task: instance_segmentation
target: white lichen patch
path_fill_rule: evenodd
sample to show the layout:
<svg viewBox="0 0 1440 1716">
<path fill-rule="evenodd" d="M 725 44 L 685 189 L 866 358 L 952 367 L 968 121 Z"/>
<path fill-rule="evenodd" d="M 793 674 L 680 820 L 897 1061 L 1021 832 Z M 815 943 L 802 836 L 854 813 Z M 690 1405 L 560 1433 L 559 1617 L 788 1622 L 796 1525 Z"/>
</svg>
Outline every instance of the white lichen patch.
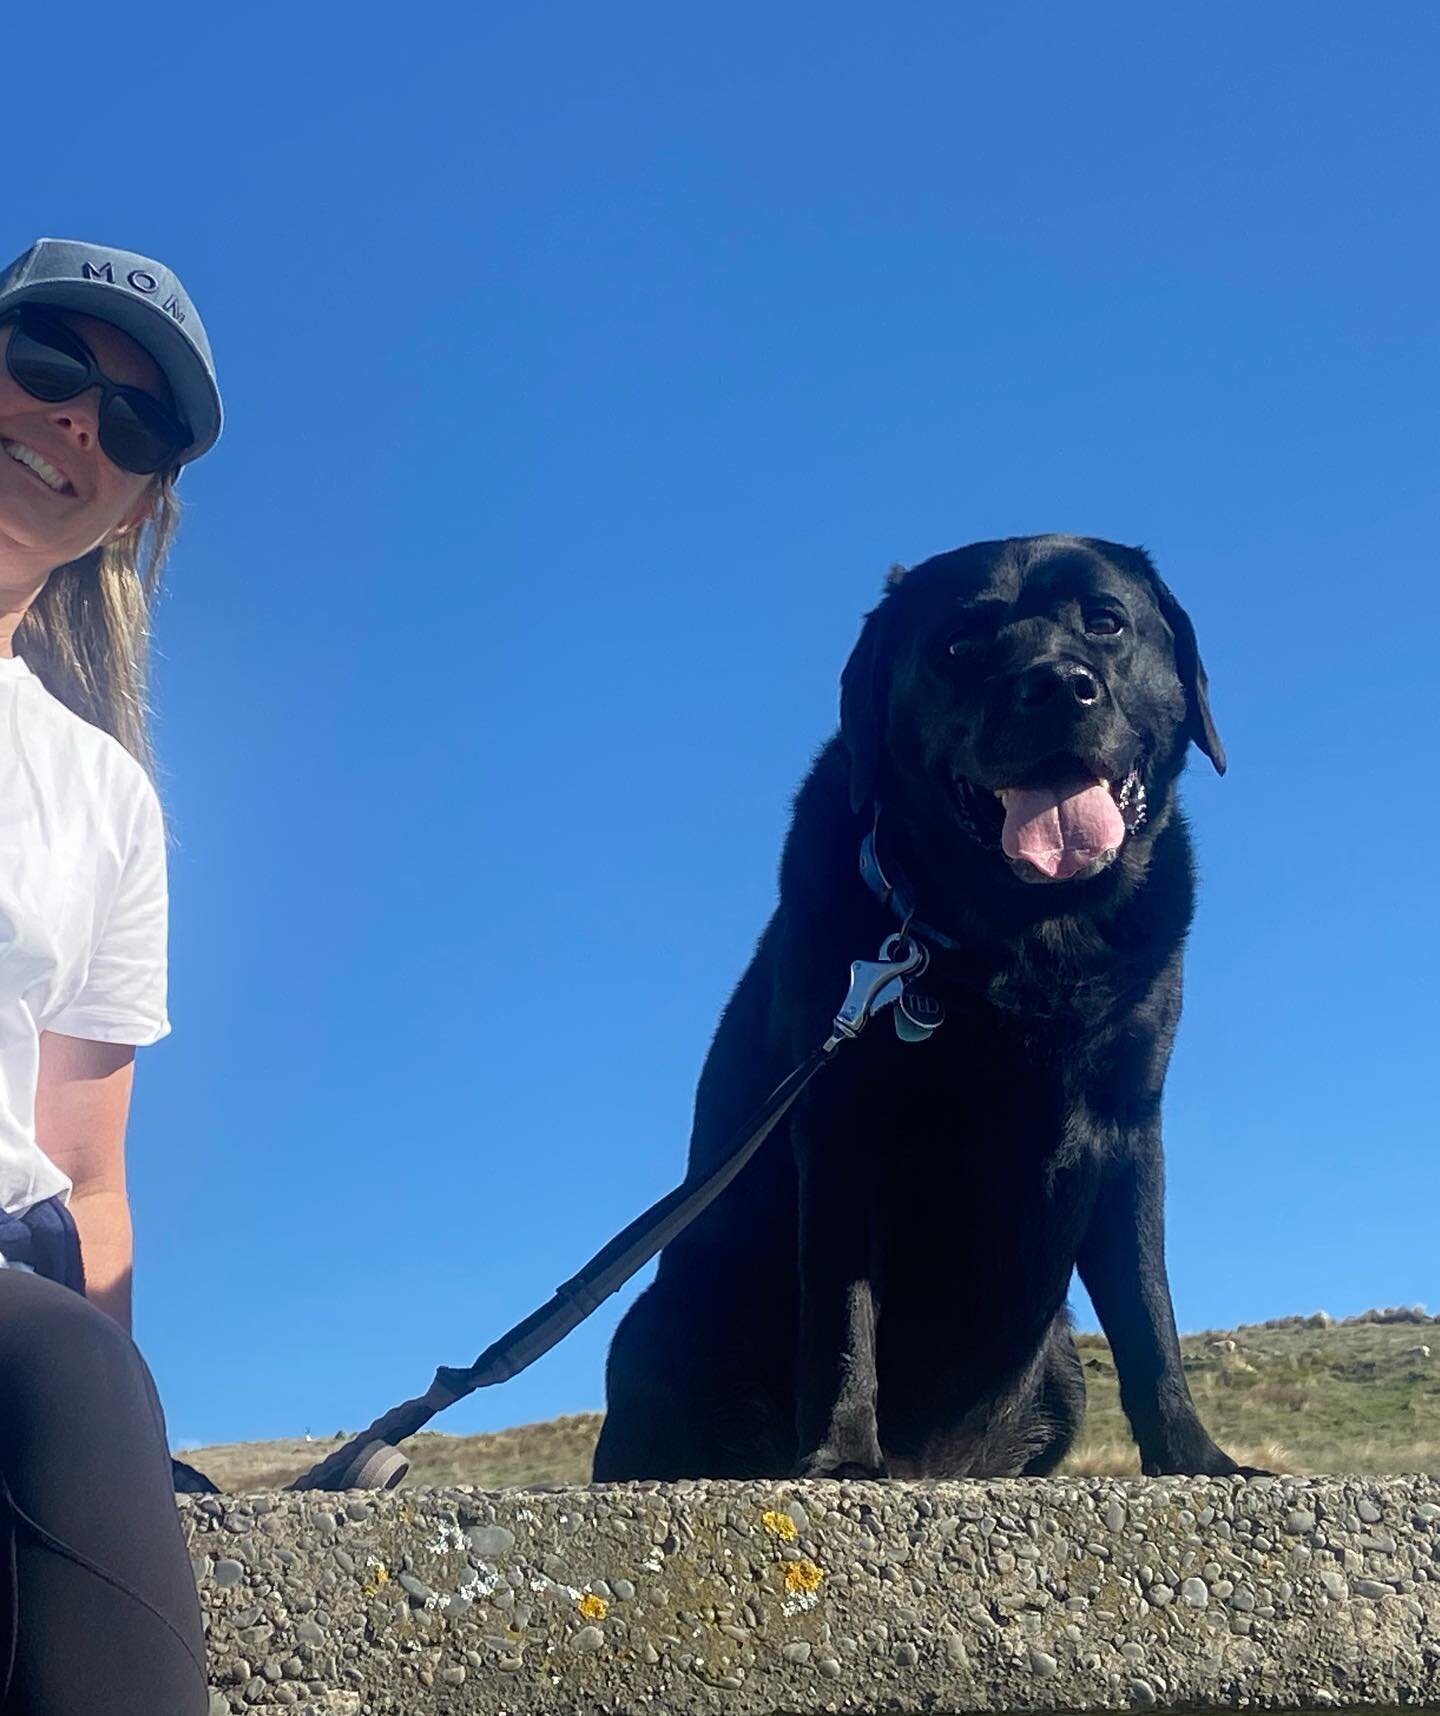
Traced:
<svg viewBox="0 0 1440 1716">
<path fill-rule="evenodd" d="M 438 1523 L 435 1535 L 426 1547 L 433 1553 L 440 1554 L 456 1550 L 464 1551 L 468 1547 L 466 1538 L 457 1521 L 445 1519 Z"/>
<path fill-rule="evenodd" d="M 542 1573 L 535 1573 L 530 1580 L 530 1590 L 539 1595 L 559 1593 L 578 1603 L 583 1594 L 581 1590 L 554 1580 Z"/>
<path fill-rule="evenodd" d="M 483 1562 L 476 1566 L 472 1565 L 464 1568 L 459 1575 L 460 1589 L 458 1593 L 479 1599 L 488 1598 L 497 1590 L 501 1582 L 499 1572 Z"/>
</svg>

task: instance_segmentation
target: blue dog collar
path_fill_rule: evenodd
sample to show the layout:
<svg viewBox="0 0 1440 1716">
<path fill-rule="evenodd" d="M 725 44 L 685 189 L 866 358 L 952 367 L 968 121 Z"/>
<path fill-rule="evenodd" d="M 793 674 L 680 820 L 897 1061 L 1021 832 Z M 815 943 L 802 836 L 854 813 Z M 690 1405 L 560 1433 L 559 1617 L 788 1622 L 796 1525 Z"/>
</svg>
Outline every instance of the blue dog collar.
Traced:
<svg viewBox="0 0 1440 1716">
<path fill-rule="evenodd" d="M 898 865 L 892 865 L 888 875 L 878 855 L 879 804 L 877 800 L 871 828 L 862 839 L 859 858 L 860 874 L 868 888 L 901 923 L 904 929 L 924 941 L 951 950 L 959 949 L 960 943 L 917 917 L 914 891 Z"/>
</svg>

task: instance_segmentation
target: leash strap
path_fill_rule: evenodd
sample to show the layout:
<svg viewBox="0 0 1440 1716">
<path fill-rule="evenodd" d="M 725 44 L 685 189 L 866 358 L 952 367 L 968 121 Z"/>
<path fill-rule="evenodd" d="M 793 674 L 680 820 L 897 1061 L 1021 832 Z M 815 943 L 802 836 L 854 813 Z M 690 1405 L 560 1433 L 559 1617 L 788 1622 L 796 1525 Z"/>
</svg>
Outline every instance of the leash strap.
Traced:
<svg viewBox="0 0 1440 1716">
<path fill-rule="evenodd" d="M 438 1412 L 480 1388 L 504 1382 L 529 1367 L 577 1327 L 705 1209 L 732 1182 L 822 1066 L 828 1063 L 831 1051 L 822 1046 L 789 1075 L 742 1131 L 738 1142 L 701 1181 L 683 1182 L 620 1231 L 544 1304 L 492 1343 L 468 1368 L 439 1367 L 427 1393 L 392 1408 L 360 1434 L 289 1485 L 290 1490 L 395 1487 L 409 1465 L 398 1455 L 389 1483 L 374 1483 L 384 1463 L 383 1450 L 416 1432 Z"/>
<path fill-rule="evenodd" d="M 393 1445 L 416 1432 L 437 1413 L 480 1388 L 505 1382 L 530 1366 L 568 1335 L 708 1207 L 734 1180 L 818 1072 L 831 1061 L 839 1045 L 857 1038 L 872 1012 L 896 999 L 907 979 L 923 970 L 928 957 L 923 946 L 911 936 L 888 936 L 878 961 L 852 962 L 850 989 L 828 1039 L 788 1075 L 738 1131 L 720 1160 L 701 1179 L 684 1181 L 621 1230 L 544 1304 L 492 1343 L 468 1368 L 439 1367 L 426 1394 L 397 1405 L 288 1486 L 293 1491 L 395 1487 L 410 1465 Z"/>
</svg>

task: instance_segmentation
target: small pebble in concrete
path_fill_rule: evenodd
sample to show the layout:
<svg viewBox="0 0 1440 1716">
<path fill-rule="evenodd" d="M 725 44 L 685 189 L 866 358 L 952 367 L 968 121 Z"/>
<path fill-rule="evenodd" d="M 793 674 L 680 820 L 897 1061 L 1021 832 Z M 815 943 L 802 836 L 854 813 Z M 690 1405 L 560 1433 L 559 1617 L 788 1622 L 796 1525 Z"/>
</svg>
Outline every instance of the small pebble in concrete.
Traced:
<svg viewBox="0 0 1440 1716">
<path fill-rule="evenodd" d="M 508 1554 L 514 1547 L 515 1541 L 514 1533 L 504 1526 L 472 1526 L 466 1533 L 466 1538 L 471 1551 L 480 1556 L 496 1556 Z"/>
<path fill-rule="evenodd" d="M 942 1635 L 942 1648 L 951 1667 L 958 1669 L 968 1667 L 969 1661 L 968 1652 L 961 1636 L 953 1632 L 948 1632 Z"/>
</svg>

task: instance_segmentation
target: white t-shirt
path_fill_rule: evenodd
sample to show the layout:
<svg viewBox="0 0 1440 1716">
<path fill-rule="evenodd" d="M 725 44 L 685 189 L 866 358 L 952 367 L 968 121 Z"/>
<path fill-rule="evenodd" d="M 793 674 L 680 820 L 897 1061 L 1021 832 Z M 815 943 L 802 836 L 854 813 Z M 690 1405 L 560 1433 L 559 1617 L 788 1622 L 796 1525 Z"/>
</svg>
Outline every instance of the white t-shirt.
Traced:
<svg viewBox="0 0 1440 1716">
<path fill-rule="evenodd" d="M 40 1032 L 46 1030 L 109 1043 L 146 1045 L 167 1035 L 166 990 L 167 892 L 163 822 L 157 795 L 143 768 L 120 744 L 54 698 L 18 657 L 0 658 L 0 1208 L 15 1215 L 58 1193 L 67 1200 L 73 1182 L 39 1149 L 34 1130 Z"/>
</svg>

